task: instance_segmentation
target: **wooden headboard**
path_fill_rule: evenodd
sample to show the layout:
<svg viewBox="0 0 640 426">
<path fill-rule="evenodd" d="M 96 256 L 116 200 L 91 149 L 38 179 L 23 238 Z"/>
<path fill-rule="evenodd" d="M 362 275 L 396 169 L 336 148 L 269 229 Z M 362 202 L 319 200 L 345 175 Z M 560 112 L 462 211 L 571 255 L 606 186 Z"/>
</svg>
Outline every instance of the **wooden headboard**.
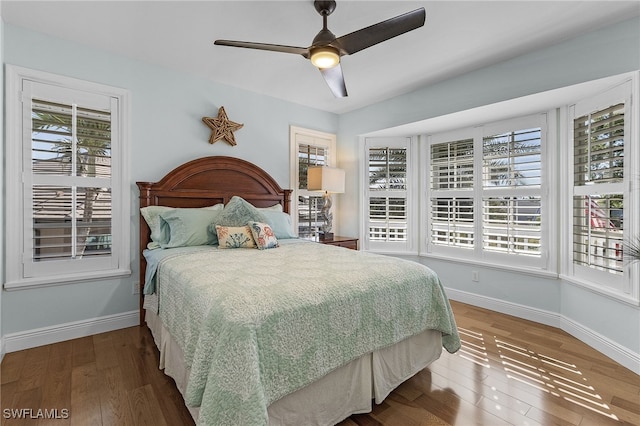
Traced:
<svg viewBox="0 0 640 426">
<path fill-rule="evenodd" d="M 239 196 L 257 207 L 267 207 L 281 203 L 285 212 L 289 213 L 291 190 L 283 190 L 272 177 L 259 167 L 245 160 L 223 156 L 211 156 L 193 160 L 178 166 L 156 183 L 146 182 L 136 182 L 140 192 L 140 207 L 155 206 L 163 206 L 189 208 L 205 207 L 220 203 L 226 204 L 233 196 Z M 140 214 L 140 245 L 140 325 L 144 325 L 143 294 L 146 266 L 146 261 L 142 253 L 150 241 L 150 230 L 144 218 Z"/>
</svg>

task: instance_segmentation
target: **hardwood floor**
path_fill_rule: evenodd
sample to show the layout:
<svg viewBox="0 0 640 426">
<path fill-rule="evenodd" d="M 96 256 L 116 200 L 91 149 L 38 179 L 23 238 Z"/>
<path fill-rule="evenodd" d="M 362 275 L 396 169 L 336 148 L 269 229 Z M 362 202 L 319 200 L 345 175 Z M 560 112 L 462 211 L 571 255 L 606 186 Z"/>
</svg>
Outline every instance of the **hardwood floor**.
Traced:
<svg viewBox="0 0 640 426">
<path fill-rule="evenodd" d="M 640 425 L 640 377 L 560 330 L 456 302 L 452 302 L 464 347 L 456 354 L 443 353 L 440 359 L 404 383 L 369 414 L 355 415 L 342 422 L 340 426 L 460 425 Z M 194 425 L 172 380 L 158 370 L 158 353 L 147 328 L 134 327 L 74 340 L 7 354 L 1 365 L 1 389 L 2 425 Z M 11 418 L 11 410 L 22 410 L 21 414 L 39 419 Z"/>
</svg>

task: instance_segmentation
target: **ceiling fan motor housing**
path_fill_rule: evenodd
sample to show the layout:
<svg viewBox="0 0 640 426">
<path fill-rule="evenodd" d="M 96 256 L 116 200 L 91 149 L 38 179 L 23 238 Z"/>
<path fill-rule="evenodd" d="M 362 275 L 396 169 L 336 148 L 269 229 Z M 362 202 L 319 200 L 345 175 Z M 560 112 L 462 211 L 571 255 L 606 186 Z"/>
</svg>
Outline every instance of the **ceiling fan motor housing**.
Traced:
<svg viewBox="0 0 640 426">
<path fill-rule="evenodd" d="M 332 32 L 326 28 L 324 28 L 315 36 L 312 42 L 312 46 L 324 46 L 329 45 L 336 40 L 336 36 Z"/>
</svg>

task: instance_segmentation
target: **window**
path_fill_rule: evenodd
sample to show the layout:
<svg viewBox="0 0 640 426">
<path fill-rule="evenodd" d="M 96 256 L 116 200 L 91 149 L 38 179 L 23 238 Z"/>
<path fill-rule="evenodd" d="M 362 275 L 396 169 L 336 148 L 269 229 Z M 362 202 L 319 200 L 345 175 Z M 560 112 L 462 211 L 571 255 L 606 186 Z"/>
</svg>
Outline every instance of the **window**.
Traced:
<svg viewBox="0 0 640 426">
<path fill-rule="evenodd" d="M 490 252 L 524 255 L 541 257 L 541 217 L 542 127 L 523 128 L 515 127 L 513 131 L 493 133 L 491 129 L 484 129 L 490 133 L 482 138 L 482 225 L 483 251 Z"/>
<path fill-rule="evenodd" d="M 411 232 L 412 202 L 410 195 L 412 190 L 412 178 L 410 165 L 411 149 L 411 138 L 367 138 L 365 142 L 366 150 L 365 165 L 366 177 L 368 184 L 365 190 L 365 247 L 370 250 L 389 251 L 409 251 L 414 245 L 414 239 Z"/>
<path fill-rule="evenodd" d="M 430 178 L 432 194 L 430 211 L 431 219 L 431 241 L 434 245 L 473 249 L 475 237 L 474 210 L 474 142 L 471 138 L 431 144 L 430 148 L 431 168 Z"/>
<path fill-rule="evenodd" d="M 292 207 L 292 217 L 298 232 L 298 236 L 302 238 L 309 238 L 315 235 L 323 223 L 321 212 L 323 202 L 322 193 L 307 191 L 307 171 L 309 166 L 323 165 L 336 166 L 335 153 L 335 135 L 295 127 L 291 127 L 290 132 L 293 170 L 291 181 L 294 185 L 293 199 L 297 200 Z"/>
<path fill-rule="evenodd" d="M 543 175 L 546 131 L 546 113 L 497 123 L 433 135 L 428 139 L 427 160 L 429 173 L 425 176 L 428 205 L 426 210 L 427 250 L 432 253 L 492 262 L 504 261 L 526 267 L 545 268 L 543 224 L 544 201 L 542 195 L 547 184 Z"/>
<path fill-rule="evenodd" d="M 631 266 L 624 258 L 624 244 L 632 238 L 633 223 L 638 224 L 638 209 L 631 208 L 639 203 L 637 190 L 633 194 L 630 182 L 632 176 L 639 176 L 637 153 L 633 154 L 631 147 L 631 83 L 629 82 L 592 98 L 579 102 L 569 107 L 569 139 L 572 147 L 567 150 L 570 171 L 571 198 L 567 200 L 567 220 L 571 234 L 568 239 L 571 243 L 571 249 L 567 250 L 570 260 L 569 275 L 587 284 L 621 295 L 632 296 L 634 291 L 630 278 Z M 634 232 L 638 233 L 637 224 Z"/>
<path fill-rule="evenodd" d="M 9 247 L 20 247 L 20 250 L 7 250 L 7 288 L 46 284 L 130 273 L 129 268 L 128 211 L 128 176 L 124 154 L 124 117 L 126 92 L 76 80 L 9 66 L 7 95 L 14 101 L 8 103 L 7 183 L 7 242 Z"/>
<path fill-rule="evenodd" d="M 521 100 L 486 107 L 489 116 L 499 119 L 516 110 L 531 111 L 519 117 L 456 127 L 457 122 L 475 123 L 476 109 L 424 121 L 422 125 L 448 129 L 421 136 L 415 146 L 405 138 L 365 138 L 361 164 L 362 218 L 363 249 L 395 253 L 410 252 L 412 238 L 419 238 L 419 255 L 512 270 L 548 277 L 558 277 L 594 291 L 637 305 L 640 300 L 640 262 L 631 261 L 628 252 L 640 239 L 640 120 L 637 100 L 631 103 L 633 96 L 640 98 L 640 73 L 636 72 L 610 77 Z M 534 114 L 530 105 L 545 105 L 547 112 Z M 411 163 L 415 157 L 419 158 L 419 174 Z M 421 185 L 416 193 L 416 180 Z M 413 217 L 420 217 L 414 226 Z"/>
</svg>

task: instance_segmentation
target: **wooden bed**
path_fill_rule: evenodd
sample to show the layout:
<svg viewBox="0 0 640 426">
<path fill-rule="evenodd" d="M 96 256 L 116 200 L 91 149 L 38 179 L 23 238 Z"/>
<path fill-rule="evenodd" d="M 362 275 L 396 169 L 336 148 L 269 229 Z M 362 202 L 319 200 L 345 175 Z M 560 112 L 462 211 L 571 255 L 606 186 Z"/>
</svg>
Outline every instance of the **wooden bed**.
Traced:
<svg viewBox="0 0 640 426">
<path fill-rule="evenodd" d="M 251 163 L 238 158 L 222 156 L 211 156 L 192 160 L 177 167 L 158 182 L 136 182 L 140 192 L 139 199 L 140 208 L 151 206 L 166 206 L 180 208 L 194 208 L 208 206 L 219 203 L 226 204 L 235 194 L 257 207 L 267 207 L 281 203 L 284 212 L 289 213 L 291 190 L 283 190 L 274 179 L 262 169 Z M 144 325 L 143 292 L 146 268 L 146 260 L 142 254 L 150 240 L 150 228 L 140 214 L 139 227 L 140 269 L 139 273 L 140 283 L 140 326 Z"/>
<path fill-rule="evenodd" d="M 372 400 L 379 404 L 398 385 L 438 358 L 444 345 L 451 353 L 459 348 L 459 339 L 448 301 L 436 276 L 440 304 L 448 306 L 447 333 L 440 327 L 429 327 L 387 347 L 382 347 L 362 355 L 316 379 L 307 385 L 268 403 L 268 424 L 273 425 L 305 424 L 326 425 L 336 423 L 352 414 L 372 411 Z M 227 204 L 233 196 L 239 196 L 254 206 L 265 208 L 279 203 L 286 214 L 290 211 L 291 191 L 282 189 L 275 180 L 259 167 L 238 158 L 216 156 L 196 159 L 174 169 L 158 182 L 137 182 L 140 192 L 140 207 L 161 206 L 188 208 L 199 208 L 220 203 Z M 161 368 L 174 379 L 186 402 L 190 371 L 178 343 L 164 326 L 159 314 L 151 310 L 145 315 L 143 290 L 147 263 L 143 254 L 150 240 L 151 231 L 141 214 L 140 221 L 140 325 L 148 325 L 160 351 Z M 297 240 L 293 243 L 308 245 L 314 250 L 337 250 L 335 256 L 376 256 L 370 254 Z M 219 424 L 207 421 L 200 407 L 186 404 L 198 424 Z M 229 425 L 238 423 L 228 420 Z M 226 255 L 231 250 L 222 250 Z M 379 259 L 390 259 L 380 255 Z"/>
</svg>

